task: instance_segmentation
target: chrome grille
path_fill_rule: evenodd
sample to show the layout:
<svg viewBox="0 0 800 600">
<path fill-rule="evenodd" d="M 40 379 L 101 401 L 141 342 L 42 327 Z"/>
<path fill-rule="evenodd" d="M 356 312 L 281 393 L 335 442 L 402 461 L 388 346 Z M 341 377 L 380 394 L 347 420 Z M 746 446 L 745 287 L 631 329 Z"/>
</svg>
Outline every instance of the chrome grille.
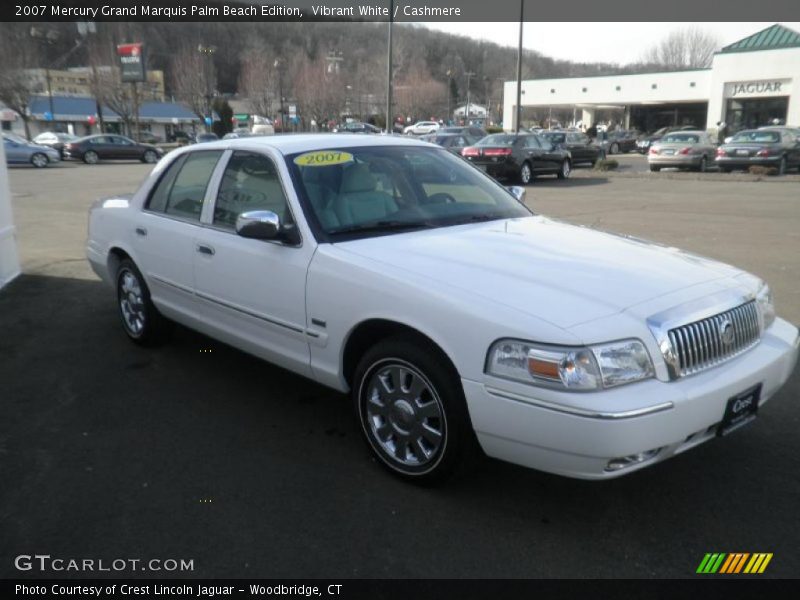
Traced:
<svg viewBox="0 0 800 600">
<path fill-rule="evenodd" d="M 760 337 L 759 320 L 755 301 L 750 301 L 733 309 L 669 330 L 669 340 L 677 362 L 679 377 L 695 373 L 725 361 L 747 350 L 756 344 Z"/>
</svg>

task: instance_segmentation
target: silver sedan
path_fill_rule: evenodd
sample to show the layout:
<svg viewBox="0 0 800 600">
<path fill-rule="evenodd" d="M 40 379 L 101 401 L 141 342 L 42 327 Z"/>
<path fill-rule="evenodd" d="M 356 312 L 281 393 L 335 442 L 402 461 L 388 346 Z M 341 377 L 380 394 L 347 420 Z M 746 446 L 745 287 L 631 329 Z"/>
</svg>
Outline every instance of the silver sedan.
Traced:
<svg viewBox="0 0 800 600">
<path fill-rule="evenodd" d="M 659 171 L 663 168 L 685 168 L 705 172 L 710 162 L 714 160 L 716 145 L 707 132 L 699 131 L 679 131 L 667 134 L 652 146 L 648 153 L 648 162 L 651 171 Z"/>
</svg>

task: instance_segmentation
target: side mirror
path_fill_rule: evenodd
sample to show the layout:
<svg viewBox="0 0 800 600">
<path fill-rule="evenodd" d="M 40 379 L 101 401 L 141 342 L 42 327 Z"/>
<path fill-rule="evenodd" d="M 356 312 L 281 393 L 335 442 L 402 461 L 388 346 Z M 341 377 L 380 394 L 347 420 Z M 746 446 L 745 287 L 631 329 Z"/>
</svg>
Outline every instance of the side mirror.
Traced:
<svg viewBox="0 0 800 600">
<path fill-rule="evenodd" d="M 275 239 L 279 235 L 281 227 L 278 215 L 270 211 L 251 211 L 242 213 L 237 218 L 235 228 L 237 234 L 246 238 L 266 240 Z"/>
<path fill-rule="evenodd" d="M 726 144 L 730 143 L 733 137 L 734 136 L 729 136 L 724 138 L 724 143 Z"/>
<path fill-rule="evenodd" d="M 506 188 L 509 193 L 519 202 L 524 204 L 525 200 L 526 192 L 526 188 L 521 186 L 510 186 Z"/>
</svg>

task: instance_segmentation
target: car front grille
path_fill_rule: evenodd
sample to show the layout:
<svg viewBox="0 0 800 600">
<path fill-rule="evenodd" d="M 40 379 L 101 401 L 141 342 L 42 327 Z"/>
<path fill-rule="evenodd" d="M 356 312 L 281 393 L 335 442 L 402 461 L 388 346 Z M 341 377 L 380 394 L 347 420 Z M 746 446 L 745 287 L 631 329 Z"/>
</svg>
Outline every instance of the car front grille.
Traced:
<svg viewBox="0 0 800 600">
<path fill-rule="evenodd" d="M 673 352 L 677 359 L 678 375 L 684 376 L 696 373 L 730 359 L 753 347 L 759 341 L 760 335 L 759 319 L 755 301 L 751 301 L 727 311 L 684 325 L 669 330 L 668 335 Z"/>
</svg>

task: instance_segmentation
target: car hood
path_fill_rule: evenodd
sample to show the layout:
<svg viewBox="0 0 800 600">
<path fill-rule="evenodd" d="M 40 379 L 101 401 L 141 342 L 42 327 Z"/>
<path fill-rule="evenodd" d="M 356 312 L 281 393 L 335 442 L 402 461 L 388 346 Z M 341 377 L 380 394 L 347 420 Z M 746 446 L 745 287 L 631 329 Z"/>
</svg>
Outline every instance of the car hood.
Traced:
<svg viewBox="0 0 800 600">
<path fill-rule="evenodd" d="M 636 239 L 571 225 L 540 216 L 450 227 L 350 241 L 336 244 L 341 249 L 375 262 L 381 272 L 399 274 L 403 271 L 483 297 L 545 320 L 564 329 L 586 322 L 615 314 L 635 305 L 678 290 L 741 274 L 736 268 L 672 248 Z"/>
</svg>

